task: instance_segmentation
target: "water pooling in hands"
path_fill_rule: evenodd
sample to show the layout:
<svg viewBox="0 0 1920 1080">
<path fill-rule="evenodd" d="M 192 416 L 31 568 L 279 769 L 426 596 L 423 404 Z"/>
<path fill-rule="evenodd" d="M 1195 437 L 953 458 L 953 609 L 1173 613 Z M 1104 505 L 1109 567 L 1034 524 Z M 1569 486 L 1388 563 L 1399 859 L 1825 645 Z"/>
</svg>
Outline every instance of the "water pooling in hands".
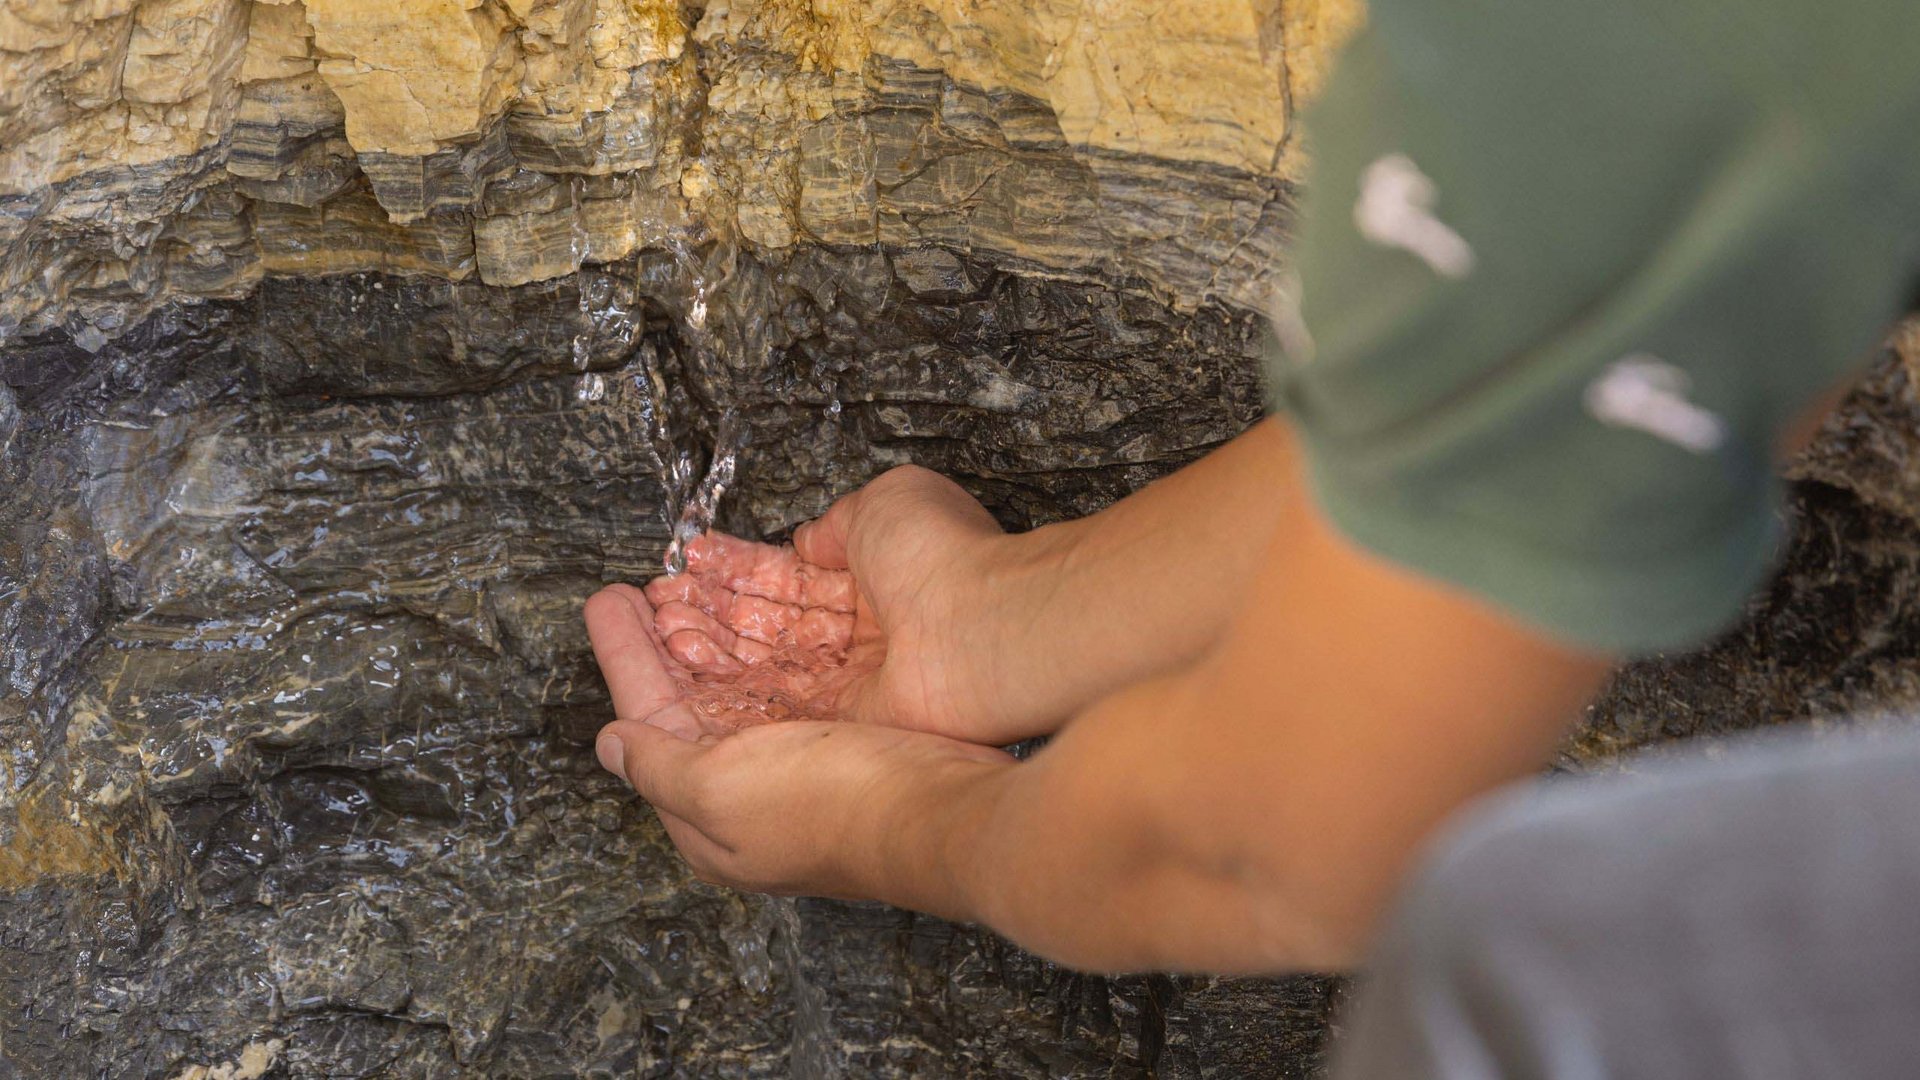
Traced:
<svg viewBox="0 0 1920 1080">
<path fill-rule="evenodd" d="M 833 719 L 841 691 L 880 666 L 886 647 L 870 619 L 860 619 L 857 587 L 848 571 L 824 569 L 802 561 L 792 548 L 753 543 L 718 534 L 705 534 L 686 543 L 686 571 L 654 578 L 644 589 L 665 665 L 708 734 L 725 734 L 752 724 L 792 719 Z"/>
</svg>

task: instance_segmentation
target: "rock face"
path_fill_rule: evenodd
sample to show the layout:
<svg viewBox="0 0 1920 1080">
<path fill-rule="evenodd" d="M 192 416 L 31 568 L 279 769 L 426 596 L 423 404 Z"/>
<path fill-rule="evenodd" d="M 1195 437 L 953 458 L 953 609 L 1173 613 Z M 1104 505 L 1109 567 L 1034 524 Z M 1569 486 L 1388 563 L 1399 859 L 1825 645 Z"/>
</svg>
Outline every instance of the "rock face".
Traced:
<svg viewBox="0 0 1920 1080">
<path fill-rule="evenodd" d="M 1003 0 L 383 0 L 20 0 L 0 12 L 0 929 L 0 1076 L 1309 1076 L 1317 1070 L 1339 981 L 1083 977 L 1051 967 L 981 932 L 876 906 L 748 899 L 690 881 L 652 816 L 594 767 L 586 743 L 608 710 L 577 613 L 597 585 L 654 573 L 680 509 L 721 454 L 738 455 L 721 525 L 772 538 L 889 465 L 913 460 L 956 476 L 1014 528 L 1092 511 L 1226 439 L 1259 416 L 1258 354 L 1297 159 L 1291 119 L 1359 14 L 1348 0 L 1038 3 Z M 1905 366 L 1891 359 L 1796 469 L 1803 538 L 1749 627 L 1704 654 L 1629 667 L 1566 755 L 1567 768 L 1608 767 L 1642 744 L 1913 701 L 1920 502 L 1911 490 L 1920 412 Z"/>
<path fill-rule="evenodd" d="M 265 1056 L 282 1075 L 1133 1075 L 1241 1061 L 1299 1075 L 1313 1063 L 1330 984 L 1083 979 L 1039 963 L 978 932 L 875 907 L 748 900 L 691 882 L 649 812 L 597 770 L 587 744 L 608 711 L 577 612 L 598 583 L 655 573 L 666 541 L 652 379 L 683 388 L 682 416 L 714 385 L 729 386 L 748 435 L 728 524 L 762 534 L 792 523 L 893 460 L 916 459 L 959 475 L 1015 525 L 1091 510 L 1237 430 L 1256 416 L 1255 319 L 1214 309 L 1190 317 L 1114 290 L 1023 279 L 974 262 L 944 263 L 955 294 L 939 304 L 916 298 L 914 258 L 813 253 L 806 273 L 838 284 L 832 304 L 792 298 L 778 314 L 779 369 L 724 384 L 702 369 L 624 271 L 512 288 L 359 275 L 266 281 L 249 300 L 172 306 L 93 355 L 57 334 L 16 345 L 0 364 L 20 410 L 0 484 L 4 785 L 0 825 L 0 994 L 9 1002 L 0 1059 L 25 1076 L 166 1076 Z M 625 315 L 587 322 L 582 287 Z M 591 338 L 590 371 L 573 370 L 571 343 Z"/>
<path fill-rule="evenodd" d="M 268 276 L 384 271 L 517 286 L 623 258 L 681 229 L 714 230 L 771 253 L 809 245 L 946 246 L 1046 274 L 1147 286 L 1184 310 L 1212 300 L 1258 308 L 1274 266 L 1281 208 L 1277 183 L 1291 172 L 1291 100 L 1320 81 L 1326 53 L 1358 20 L 1357 0 L 1215 0 L 1169 8 L 1136 0 L 1030 4 L 1009 0 L 733 0 L 704 4 L 651 0 L 19 0 L 0 15 L 0 334 L 61 326 L 82 342 L 118 334 L 167 297 L 240 297 Z"/>
<path fill-rule="evenodd" d="M 0 12 L 0 919 L 0 1074 L 30 1077 L 1307 1075 L 1318 1061 L 1336 981 L 1081 978 L 974 931 L 874 906 L 747 899 L 691 882 L 649 812 L 597 772 L 586 745 L 608 708 L 577 614 L 598 584 L 654 573 L 674 521 L 718 454 L 738 452 L 722 524 L 773 537 L 888 465 L 915 460 L 958 476 L 1014 527 L 1091 511 L 1229 437 L 1259 415 L 1256 357 L 1295 164 L 1291 115 L 1358 12 L 1342 2 L 1095 3 L 562 0 L 26 0 Z"/>
</svg>

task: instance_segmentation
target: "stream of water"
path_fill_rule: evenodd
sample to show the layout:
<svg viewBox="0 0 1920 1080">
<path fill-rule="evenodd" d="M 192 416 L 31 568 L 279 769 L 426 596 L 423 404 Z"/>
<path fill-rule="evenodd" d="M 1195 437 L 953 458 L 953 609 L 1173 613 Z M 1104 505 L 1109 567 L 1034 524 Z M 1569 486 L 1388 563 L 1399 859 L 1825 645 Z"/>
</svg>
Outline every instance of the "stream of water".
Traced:
<svg viewBox="0 0 1920 1080">
<path fill-rule="evenodd" d="M 736 270 L 738 253 L 730 244 L 716 244 L 706 258 L 678 237 L 668 236 L 663 245 L 686 276 L 688 285 L 680 318 L 682 335 L 703 370 L 725 374 L 720 383 L 730 387 L 731 377 L 751 359 L 765 360 L 764 334 L 727 314 L 731 309 L 720 304 L 721 294 Z M 663 560 L 668 574 L 679 574 L 686 569 L 686 544 L 711 528 L 721 501 L 733 481 L 742 438 L 738 414 L 729 402 L 722 402 L 714 430 L 713 445 L 703 456 L 688 447 L 675 446 L 671 462 L 662 462 L 669 496 L 665 510 L 671 539 Z M 656 395 L 655 408 L 665 407 L 665 397 Z"/>
<path fill-rule="evenodd" d="M 652 297 L 675 310 L 681 342 L 694 354 L 687 359 L 722 391 L 708 446 L 689 417 L 679 416 L 667 381 L 664 359 L 652 343 L 642 342 L 629 365 L 635 387 L 640 391 L 651 446 L 666 498 L 661 512 L 670 534 L 662 568 L 675 575 L 686 571 L 686 544 L 709 530 L 733 478 L 745 435 L 730 392 L 735 375 L 766 361 L 768 349 L 757 317 L 727 304 L 727 287 L 739 268 L 738 247 L 723 238 L 700 246 L 672 230 L 661 228 L 632 256 L 633 306 L 647 293 L 644 268 L 649 249 L 666 252 L 676 268 L 674 287 Z M 572 341 L 572 364 L 581 374 L 580 399 L 597 400 L 605 393 L 603 377 L 592 371 L 594 341 L 612 337 L 605 332 L 612 321 L 634 318 L 614 288 L 591 286 L 585 273 L 580 273 L 580 307 L 586 326 Z M 573 262 L 585 269 L 590 238 L 580 211 L 581 182 L 574 180 Z"/>
</svg>

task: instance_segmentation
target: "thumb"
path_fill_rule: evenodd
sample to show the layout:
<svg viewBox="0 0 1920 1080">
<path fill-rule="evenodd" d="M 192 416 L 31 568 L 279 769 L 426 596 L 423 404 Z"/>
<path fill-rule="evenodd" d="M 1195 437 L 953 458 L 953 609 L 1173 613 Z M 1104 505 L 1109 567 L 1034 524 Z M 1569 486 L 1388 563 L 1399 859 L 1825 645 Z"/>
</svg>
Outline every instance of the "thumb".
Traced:
<svg viewBox="0 0 1920 1080">
<path fill-rule="evenodd" d="M 644 593 L 630 585 L 618 584 L 604 588 L 585 603 L 584 616 L 595 657 L 610 691 L 617 716 L 629 719 L 643 719 L 675 702 L 680 694 L 662 659 L 662 651 L 654 625 L 654 612 Z"/>
<path fill-rule="evenodd" d="M 860 492 L 854 492 L 836 500 L 824 515 L 797 528 L 793 537 L 796 552 L 802 560 L 824 568 L 842 570 L 849 568 L 848 540 Z"/>
<path fill-rule="evenodd" d="M 603 767 L 626 780 L 642 797 L 659 809 L 682 818 L 694 818 L 694 773 L 706 751 L 705 746 L 640 720 L 618 720 L 603 727 L 596 741 L 596 756 Z"/>
</svg>

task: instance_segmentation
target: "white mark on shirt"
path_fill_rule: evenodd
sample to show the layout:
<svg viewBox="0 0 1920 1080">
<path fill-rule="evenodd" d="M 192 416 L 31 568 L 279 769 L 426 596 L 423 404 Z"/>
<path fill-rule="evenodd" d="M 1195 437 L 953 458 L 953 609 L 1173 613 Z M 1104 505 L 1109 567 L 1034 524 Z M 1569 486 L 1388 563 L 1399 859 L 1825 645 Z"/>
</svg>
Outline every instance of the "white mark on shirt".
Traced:
<svg viewBox="0 0 1920 1080">
<path fill-rule="evenodd" d="M 1465 239 L 1432 213 L 1439 194 L 1438 186 L 1406 154 L 1396 153 L 1382 157 L 1368 166 L 1361 176 L 1361 194 L 1354 208 L 1354 223 L 1362 236 L 1379 245 L 1402 249 L 1423 260 L 1436 274 L 1449 279 L 1464 279 L 1475 265 L 1475 252 Z"/>
<path fill-rule="evenodd" d="M 1727 440 L 1727 426 L 1720 416 L 1688 400 L 1692 380 L 1685 371 L 1652 355 L 1637 352 L 1613 363 L 1587 387 L 1584 397 L 1586 408 L 1596 419 L 1613 426 L 1637 429 L 1698 454 L 1716 452 Z"/>
</svg>

